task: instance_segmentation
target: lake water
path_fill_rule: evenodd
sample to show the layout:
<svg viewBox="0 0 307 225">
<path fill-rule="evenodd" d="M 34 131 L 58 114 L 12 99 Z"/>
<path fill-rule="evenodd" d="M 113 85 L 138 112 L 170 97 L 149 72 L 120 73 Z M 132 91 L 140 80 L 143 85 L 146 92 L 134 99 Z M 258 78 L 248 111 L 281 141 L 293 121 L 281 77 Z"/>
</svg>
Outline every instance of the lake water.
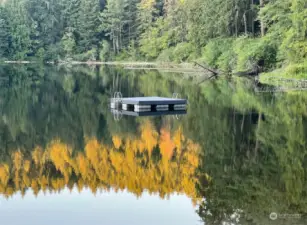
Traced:
<svg viewBox="0 0 307 225">
<path fill-rule="evenodd" d="M 141 71 L 110 67 L 43 67 L 31 66 L 0 66 L 0 224 L 10 225 L 99 224 L 163 225 L 234 224 L 293 224 L 298 225 L 307 224 L 307 155 L 307 92 L 257 92 L 254 80 L 242 78 L 212 80 L 203 82 L 197 77 L 180 74 L 162 73 L 155 71 Z M 109 98 L 119 90 L 125 97 L 146 96 L 172 97 L 172 93 L 178 93 L 189 102 L 187 115 L 177 116 L 135 117 L 113 115 L 109 108 Z"/>
</svg>

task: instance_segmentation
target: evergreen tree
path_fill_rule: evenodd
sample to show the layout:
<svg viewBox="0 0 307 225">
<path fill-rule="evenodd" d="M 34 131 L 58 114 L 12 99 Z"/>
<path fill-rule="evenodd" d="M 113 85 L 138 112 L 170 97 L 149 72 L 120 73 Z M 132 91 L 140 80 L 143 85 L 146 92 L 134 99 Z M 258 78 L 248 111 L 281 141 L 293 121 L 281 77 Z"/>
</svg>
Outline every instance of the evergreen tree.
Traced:
<svg viewBox="0 0 307 225">
<path fill-rule="evenodd" d="M 102 24 L 101 27 L 105 34 L 105 35 L 109 37 L 112 42 L 113 50 L 116 53 L 128 46 L 130 42 L 136 35 L 137 26 L 135 25 L 136 17 L 136 13 L 138 0 L 129 1 L 127 0 L 109 0 L 106 6 L 106 9 L 102 12 L 101 17 Z"/>
<path fill-rule="evenodd" d="M 158 11 L 157 6 L 156 0 L 141 0 L 137 7 L 138 7 L 138 28 L 140 32 L 141 33 L 145 32 L 153 23 L 156 19 Z"/>
<path fill-rule="evenodd" d="M 100 9 L 98 0 L 81 0 L 79 15 L 79 22 L 78 27 L 79 39 L 78 46 L 80 51 L 83 52 L 87 51 L 93 48 L 97 48 L 98 44 L 98 37 L 99 17 Z"/>
<path fill-rule="evenodd" d="M 39 50 L 44 50 L 49 46 L 56 43 L 61 39 L 62 33 L 62 29 L 63 25 L 61 19 L 59 1 L 55 0 L 42 1 L 40 0 L 27 0 L 27 8 L 28 14 L 31 20 L 32 26 L 31 34 L 32 48 L 32 52 L 33 56 Z"/>
<path fill-rule="evenodd" d="M 9 52 L 9 29 L 6 12 L 5 9 L 0 6 L 0 58 L 3 57 L 7 57 Z"/>
<path fill-rule="evenodd" d="M 10 48 L 10 52 L 11 58 L 16 59 L 25 59 L 30 52 L 31 44 L 30 33 L 31 35 L 31 24 L 30 19 L 26 10 L 27 0 L 10 0 L 5 3 L 5 7 L 7 10 L 8 18 L 8 22 L 11 41 Z"/>
</svg>

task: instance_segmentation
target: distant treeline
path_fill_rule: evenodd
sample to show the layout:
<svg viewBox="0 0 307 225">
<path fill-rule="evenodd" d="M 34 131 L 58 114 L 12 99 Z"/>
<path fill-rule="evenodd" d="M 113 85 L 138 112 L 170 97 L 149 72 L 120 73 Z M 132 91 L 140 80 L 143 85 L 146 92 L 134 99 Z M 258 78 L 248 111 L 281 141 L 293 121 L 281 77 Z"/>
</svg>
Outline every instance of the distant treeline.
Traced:
<svg viewBox="0 0 307 225">
<path fill-rule="evenodd" d="M 197 60 L 203 61 L 212 67 L 219 68 L 226 71 L 248 69 L 257 64 L 266 69 L 272 69 L 285 64 L 293 64 L 289 73 L 305 73 L 307 68 L 297 65 L 307 59 L 307 21 L 306 17 L 307 11 L 306 0 L 159 0 L 34 0 L 7 0 L 0 2 L 0 57 L 12 60 L 29 59 L 35 58 L 45 61 L 55 61 L 60 59 L 85 61 L 90 60 L 148 60 L 171 61 L 179 62 Z"/>
</svg>

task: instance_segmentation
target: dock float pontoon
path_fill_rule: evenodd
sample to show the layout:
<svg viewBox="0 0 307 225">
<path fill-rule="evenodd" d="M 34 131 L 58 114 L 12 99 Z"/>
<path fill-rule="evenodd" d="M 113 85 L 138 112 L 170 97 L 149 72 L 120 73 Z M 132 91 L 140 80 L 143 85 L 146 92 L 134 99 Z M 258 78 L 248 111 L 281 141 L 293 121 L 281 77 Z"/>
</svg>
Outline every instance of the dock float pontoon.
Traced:
<svg viewBox="0 0 307 225">
<path fill-rule="evenodd" d="M 186 110 L 174 111 L 148 111 L 143 112 L 125 111 L 123 110 L 111 109 L 111 113 L 114 115 L 126 116 L 139 117 L 156 116 L 164 116 L 171 115 L 176 116 L 180 115 L 184 115 L 188 112 Z"/>
</svg>

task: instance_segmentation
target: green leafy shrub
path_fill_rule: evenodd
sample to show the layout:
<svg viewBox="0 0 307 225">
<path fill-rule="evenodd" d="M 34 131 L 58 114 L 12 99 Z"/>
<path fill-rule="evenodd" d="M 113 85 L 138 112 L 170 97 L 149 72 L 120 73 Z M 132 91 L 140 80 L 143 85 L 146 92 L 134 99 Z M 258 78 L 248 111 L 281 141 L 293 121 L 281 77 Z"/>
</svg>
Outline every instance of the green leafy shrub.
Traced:
<svg viewBox="0 0 307 225">
<path fill-rule="evenodd" d="M 76 55 L 73 57 L 75 60 L 82 61 L 95 61 L 97 58 L 97 49 L 92 49 L 84 53 Z"/>
<path fill-rule="evenodd" d="M 263 82 L 274 83 L 274 79 L 273 81 L 267 80 L 267 78 L 272 77 L 276 77 L 293 78 L 297 78 L 301 79 L 301 78 L 305 79 L 307 76 L 307 64 L 306 62 L 304 63 L 290 64 L 286 66 L 280 68 L 270 72 L 264 73 L 261 74 L 261 81 Z"/>
<path fill-rule="evenodd" d="M 305 37 L 301 38 L 296 36 L 292 29 L 290 29 L 287 33 L 287 38 L 286 38 L 281 46 L 281 52 L 283 52 L 286 56 L 287 59 L 292 62 L 301 62 L 306 61 L 307 55 L 307 42 Z"/>
<path fill-rule="evenodd" d="M 236 69 L 237 71 L 250 69 L 254 66 L 258 64 L 259 61 L 262 61 L 264 68 L 268 69 L 273 67 L 276 63 L 277 53 L 277 46 L 271 42 L 271 40 L 265 38 L 257 39 L 249 38 L 245 36 L 237 39 L 234 44 L 234 51 L 236 55 L 237 59 L 237 64 Z"/>
<path fill-rule="evenodd" d="M 197 50 L 196 48 L 195 51 L 191 52 L 191 53 L 188 58 L 187 61 L 192 62 L 190 61 L 194 61 L 200 57 L 200 55 Z"/>
<path fill-rule="evenodd" d="M 162 62 L 170 62 L 174 61 L 174 49 L 176 48 L 172 47 L 167 49 L 166 49 L 161 52 L 157 58 L 157 61 Z"/>
<path fill-rule="evenodd" d="M 135 41 L 132 40 L 129 45 L 127 49 L 127 52 L 129 56 L 129 59 L 135 61 L 133 60 L 138 60 L 140 58 L 139 54 Z"/>
<path fill-rule="evenodd" d="M 75 50 L 76 46 L 76 41 L 75 41 L 73 33 L 69 32 L 65 33 L 61 41 L 63 50 L 64 50 L 66 56 L 64 56 L 68 58 L 72 56 Z"/>
<path fill-rule="evenodd" d="M 229 58 L 232 54 L 232 47 L 233 39 L 229 38 L 217 38 L 219 39 L 214 39 L 208 42 L 208 44 L 203 48 L 202 52 L 202 56 L 201 60 L 202 60 L 211 67 L 216 68 L 222 65 L 224 68 L 228 68 L 228 63 L 229 65 L 231 60 Z"/>
<path fill-rule="evenodd" d="M 60 43 L 56 43 L 58 44 L 49 45 L 46 50 L 45 54 L 44 61 L 55 61 L 59 60 L 59 58 L 65 55 L 64 51 Z"/>
<path fill-rule="evenodd" d="M 14 60 L 23 60 L 27 59 L 28 51 L 29 50 L 24 50 L 26 51 L 21 51 L 16 53 L 13 57 Z"/>
<path fill-rule="evenodd" d="M 285 68 L 285 72 L 286 74 L 291 76 L 296 75 L 305 75 L 306 78 L 307 72 L 307 63 L 305 62 L 306 63 L 296 64 L 291 64 Z"/>
<path fill-rule="evenodd" d="M 158 57 L 161 52 L 169 47 L 169 34 L 166 29 L 165 31 L 166 23 L 163 19 L 158 19 L 154 24 L 154 26 L 149 28 L 146 32 L 141 35 L 140 46 L 140 52 L 148 59 L 154 59 Z"/>
<path fill-rule="evenodd" d="M 45 56 L 45 49 L 43 48 L 39 48 L 35 55 L 35 57 L 39 59 L 40 60 L 44 60 Z"/>
<path fill-rule="evenodd" d="M 194 50 L 193 45 L 190 43 L 184 42 L 179 44 L 174 48 L 173 55 L 172 53 L 174 61 L 179 62 L 181 62 L 186 61 L 193 52 Z"/>
<path fill-rule="evenodd" d="M 234 70 L 236 66 L 236 57 L 235 53 L 232 48 L 232 45 L 230 48 L 222 53 L 218 59 L 216 65 L 217 63 L 217 67 L 222 71 L 226 72 L 230 72 Z"/>
<path fill-rule="evenodd" d="M 130 60 L 130 56 L 129 54 L 126 50 L 122 50 L 119 54 L 116 55 L 115 60 L 116 61 L 121 61 Z"/>
<path fill-rule="evenodd" d="M 110 60 L 111 56 L 110 51 L 111 53 L 111 46 L 108 41 L 104 40 L 103 40 L 100 45 L 99 59 L 102 61 L 106 61 Z"/>
</svg>

